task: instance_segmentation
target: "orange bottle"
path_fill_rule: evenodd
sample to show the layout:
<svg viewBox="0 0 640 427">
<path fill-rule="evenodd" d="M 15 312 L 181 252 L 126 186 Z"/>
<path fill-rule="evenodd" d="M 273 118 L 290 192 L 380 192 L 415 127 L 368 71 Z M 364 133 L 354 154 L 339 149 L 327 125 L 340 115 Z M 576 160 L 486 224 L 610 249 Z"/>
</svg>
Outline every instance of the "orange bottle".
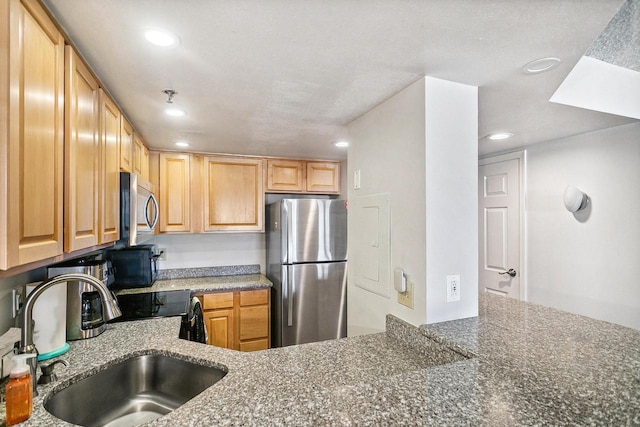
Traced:
<svg viewBox="0 0 640 427">
<path fill-rule="evenodd" d="M 10 372 L 10 379 L 6 386 L 6 425 L 11 426 L 22 422 L 28 419 L 32 413 L 33 398 L 32 379 L 29 366 L 26 363 L 26 358 L 35 357 L 35 354 L 23 354 L 12 357 L 14 365 Z"/>
</svg>

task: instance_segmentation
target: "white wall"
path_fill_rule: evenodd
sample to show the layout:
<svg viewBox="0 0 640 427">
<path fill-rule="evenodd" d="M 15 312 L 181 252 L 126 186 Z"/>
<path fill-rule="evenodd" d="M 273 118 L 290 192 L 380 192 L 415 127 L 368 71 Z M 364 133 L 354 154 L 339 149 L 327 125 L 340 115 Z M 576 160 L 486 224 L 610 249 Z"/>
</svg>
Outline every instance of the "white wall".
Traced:
<svg viewBox="0 0 640 427">
<path fill-rule="evenodd" d="M 528 292 L 529 301 L 596 318 L 640 329 L 640 124 L 636 123 L 528 147 L 527 174 Z M 591 197 L 591 209 L 587 218 L 577 219 L 564 208 L 562 195 L 566 185 L 574 185 Z"/>
<path fill-rule="evenodd" d="M 217 233 L 215 234 L 182 234 L 156 235 L 149 243 L 166 249 L 166 261 L 160 261 L 159 269 L 165 269 L 222 266 L 259 264 L 262 273 L 266 273 L 265 237 L 264 233 Z"/>
<path fill-rule="evenodd" d="M 366 194 L 389 193 L 391 224 L 391 268 L 402 267 L 414 285 L 414 310 L 397 303 L 397 294 L 391 285 L 391 298 L 386 298 L 355 286 L 353 266 L 349 270 L 348 299 L 348 336 L 384 331 L 385 315 L 390 313 L 414 325 L 477 315 L 477 88 L 432 78 L 423 78 L 413 84 L 348 125 L 351 144 L 349 151 L 349 201 Z M 462 274 L 462 302 L 446 304 L 446 274 Z M 361 170 L 361 190 L 352 189 L 354 170 Z M 351 253 L 355 216 L 349 212 L 349 249 Z"/>
<path fill-rule="evenodd" d="M 426 324 L 476 316 L 478 312 L 478 223 L 477 214 L 478 120 L 477 87 L 427 77 L 426 82 L 426 243 L 427 296 Z M 460 275 L 461 301 L 446 303 L 446 275 Z"/>
<path fill-rule="evenodd" d="M 46 277 L 46 268 L 40 268 L 14 276 L 0 280 L 0 335 L 6 332 L 11 327 L 15 326 L 12 316 L 12 290 L 15 288 L 28 283 L 44 280 Z"/>
<path fill-rule="evenodd" d="M 425 235 L 425 188 L 424 155 L 425 126 L 424 103 L 425 80 L 421 79 L 348 125 L 350 139 L 348 173 L 349 184 L 348 197 L 350 201 L 360 196 L 375 193 L 389 193 L 391 218 L 391 268 L 402 267 L 415 284 L 414 311 L 399 304 L 392 286 L 392 298 L 388 299 L 354 285 L 354 266 L 349 266 L 348 279 L 347 302 L 348 336 L 385 331 L 385 317 L 389 312 L 415 325 L 425 323 L 426 316 Z M 349 211 L 349 252 L 352 253 L 354 240 L 352 236 L 353 225 L 357 218 Z M 353 190 L 353 171 L 361 169 L 361 189 Z"/>
</svg>

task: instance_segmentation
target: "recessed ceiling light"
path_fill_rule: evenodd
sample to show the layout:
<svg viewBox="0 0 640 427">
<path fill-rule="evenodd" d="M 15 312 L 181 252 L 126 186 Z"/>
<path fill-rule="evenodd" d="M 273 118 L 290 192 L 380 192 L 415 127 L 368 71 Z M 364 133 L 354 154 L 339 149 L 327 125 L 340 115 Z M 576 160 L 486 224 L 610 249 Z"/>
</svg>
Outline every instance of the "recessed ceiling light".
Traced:
<svg viewBox="0 0 640 427">
<path fill-rule="evenodd" d="M 496 133 L 488 134 L 487 139 L 492 140 L 498 141 L 499 140 L 505 140 L 512 137 L 513 135 L 512 133 L 506 132 L 498 132 Z"/>
<path fill-rule="evenodd" d="M 186 115 L 186 113 L 184 110 L 172 108 L 167 108 L 169 109 L 165 109 L 165 113 L 170 116 L 179 117 Z"/>
<path fill-rule="evenodd" d="M 144 35 L 147 41 L 158 46 L 164 47 L 168 47 L 173 46 L 179 44 L 179 40 L 177 36 L 172 33 L 165 30 L 155 28 L 153 29 L 149 29 L 145 31 Z"/>
<path fill-rule="evenodd" d="M 186 147 L 190 146 L 190 144 L 186 142 L 180 141 L 176 142 L 175 141 L 175 145 L 179 147 Z"/>
<path fill-rule="evenodd" d="M 340 148 L 345 148 L 349 146 L 349 142 L 347 141 L 337 141 L 336 143 L 335 141 L 333 145 Z"/>
<path fill-rule="evenodd" d="M 532 61 L 526 64 L 522 68 L 522 73 L 530 75 L 537 74 L 555 69 L 561 62 L 559 58 L 551 57 L 547 57 Z"/>
</svg>

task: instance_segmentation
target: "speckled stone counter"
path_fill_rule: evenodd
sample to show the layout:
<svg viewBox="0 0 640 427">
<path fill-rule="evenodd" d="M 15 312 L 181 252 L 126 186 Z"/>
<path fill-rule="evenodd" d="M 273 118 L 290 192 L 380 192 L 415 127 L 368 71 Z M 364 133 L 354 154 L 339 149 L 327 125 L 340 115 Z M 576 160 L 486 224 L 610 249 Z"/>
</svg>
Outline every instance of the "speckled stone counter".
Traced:
<svg viewBox="0 0 640 427">
<path fill-rule="evenodd" d="M 211 292 L 225 290 L 234 290 L 253 289 L 268 288 L 273 285 L 266 277 L 260 274 L 248 274 L 244 275 L 219 276 L 207 277 L 186 277 L 158 280 L 150 287 L 126 289 L 117 291 L 117 295 L 163 291 L 187 289 L 198 292 Z"/>
<path fill-rule="evenodd" d="M 464 418 L 469 424 L 506 425 L 520 424 L 577 425 L 640 425 L 640 331 L 545 307 L 488 294 L 479 296 L 479 317 L 423 326 L 423 331 L 429 336 L 469 350 L 478 356 L 464 369 L 459 369 L 456 375 L 467 376 L 467 383 L 460 395 L 465 401 L 474 402 L 464 409 Z M 419 377 L 411 376 L 416 381 L 422 381 Z"/>
<path fill-rule="evenodd" d="M 224 369 L 229 373 L 219 382 L 171 413 L 150 423 L 154 426 L 202 425 L 311 425 L 340 423 L 352 415 L 344 412 L 345 399 L 354 399 L 364 385 L 372 383 L 381 378 L 392 378 L 399 374 L 423 369 L 443 363 L 453 363 L 466 358 L 430 340 L 421 351 L 385 333 L 249 353 L 243 353 L 177 339 L 179 318 L 164 318 L 141 321 L 110 324 L 106 332 L 93 339 L 72 342 L 70 352 L 63 357 L 71 363 L 68 368 L 57 369 L 59 380 L 55 384 L 39 387 L 40 394 L 34 401 L 34 413 L 24 425 L 37 426 L 68 425 L 49 414 L 42 405 L 50 395 L 72 383 L 132 355 L 151 353 L 160 353 Z M 369 391 L 359 397 L 366 406 Z M 359 406 L 360 410 L 374 411 L 375 407 Z"/>
<path fill-rule="evenodd" d="M 242 353 L 176 339 L 180 319 L 173 318 L 117 323 L 97 338 L 71 343 L 71 350 L 65 357 L 72 365 L 66 369 L 57 369 L 59 382 L 40 388 L 41 394 L 34 402 L 34 414 L 25 425 L 36 426 L 67 425 L 44 411 L 43 400 L 66 385 L 134 353 L 158 352 L 223 368 L 229 372 L 222 380 L 175 411 L 148 424 L 154 426 L 199 425 L 309 425 L 631 425 L 640 424 L 640 332 L 626 328 L 543 307 L 488 295 L 480 298 L 480 317 L 415 328 L 391 316 L 387 317 L 387 333 L 377 334 L 249 353 Z"/>
</svg>

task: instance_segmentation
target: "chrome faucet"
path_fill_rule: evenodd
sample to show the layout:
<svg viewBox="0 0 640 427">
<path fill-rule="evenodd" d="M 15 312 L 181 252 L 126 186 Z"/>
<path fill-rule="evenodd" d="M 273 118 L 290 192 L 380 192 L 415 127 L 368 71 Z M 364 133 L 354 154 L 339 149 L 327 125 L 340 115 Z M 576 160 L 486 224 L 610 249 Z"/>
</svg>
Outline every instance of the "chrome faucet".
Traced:
<svg viewBox="0 0 640 427">
<path fill-rule="evenodd" d="M 36 357 L 32 357 L 27 359 L 31 372 L 33 384 L 33 395 L 38 396 L 36 379 L 37 369 L 37 350 L 33 342 L 33 326 L 32 313 L 35 302 L 46 290 L 52 286 L 63 282 L 74 281 L 80 281 L 85 282 L 91 285 L 97 290 L 101 297 L 103 313 L 103 319 L 107 321 L 118 317 L 122 314 L 115 298 L 113 294 L 102 281 L 88 274 L 76 273 L 69 273 L 56 276 L 36 286 L 27 297 L 19 315 L 19 325 L 21 329 L 21 339 L 19 351 L 20 354 L 36 354 Z"/>
</svg>

